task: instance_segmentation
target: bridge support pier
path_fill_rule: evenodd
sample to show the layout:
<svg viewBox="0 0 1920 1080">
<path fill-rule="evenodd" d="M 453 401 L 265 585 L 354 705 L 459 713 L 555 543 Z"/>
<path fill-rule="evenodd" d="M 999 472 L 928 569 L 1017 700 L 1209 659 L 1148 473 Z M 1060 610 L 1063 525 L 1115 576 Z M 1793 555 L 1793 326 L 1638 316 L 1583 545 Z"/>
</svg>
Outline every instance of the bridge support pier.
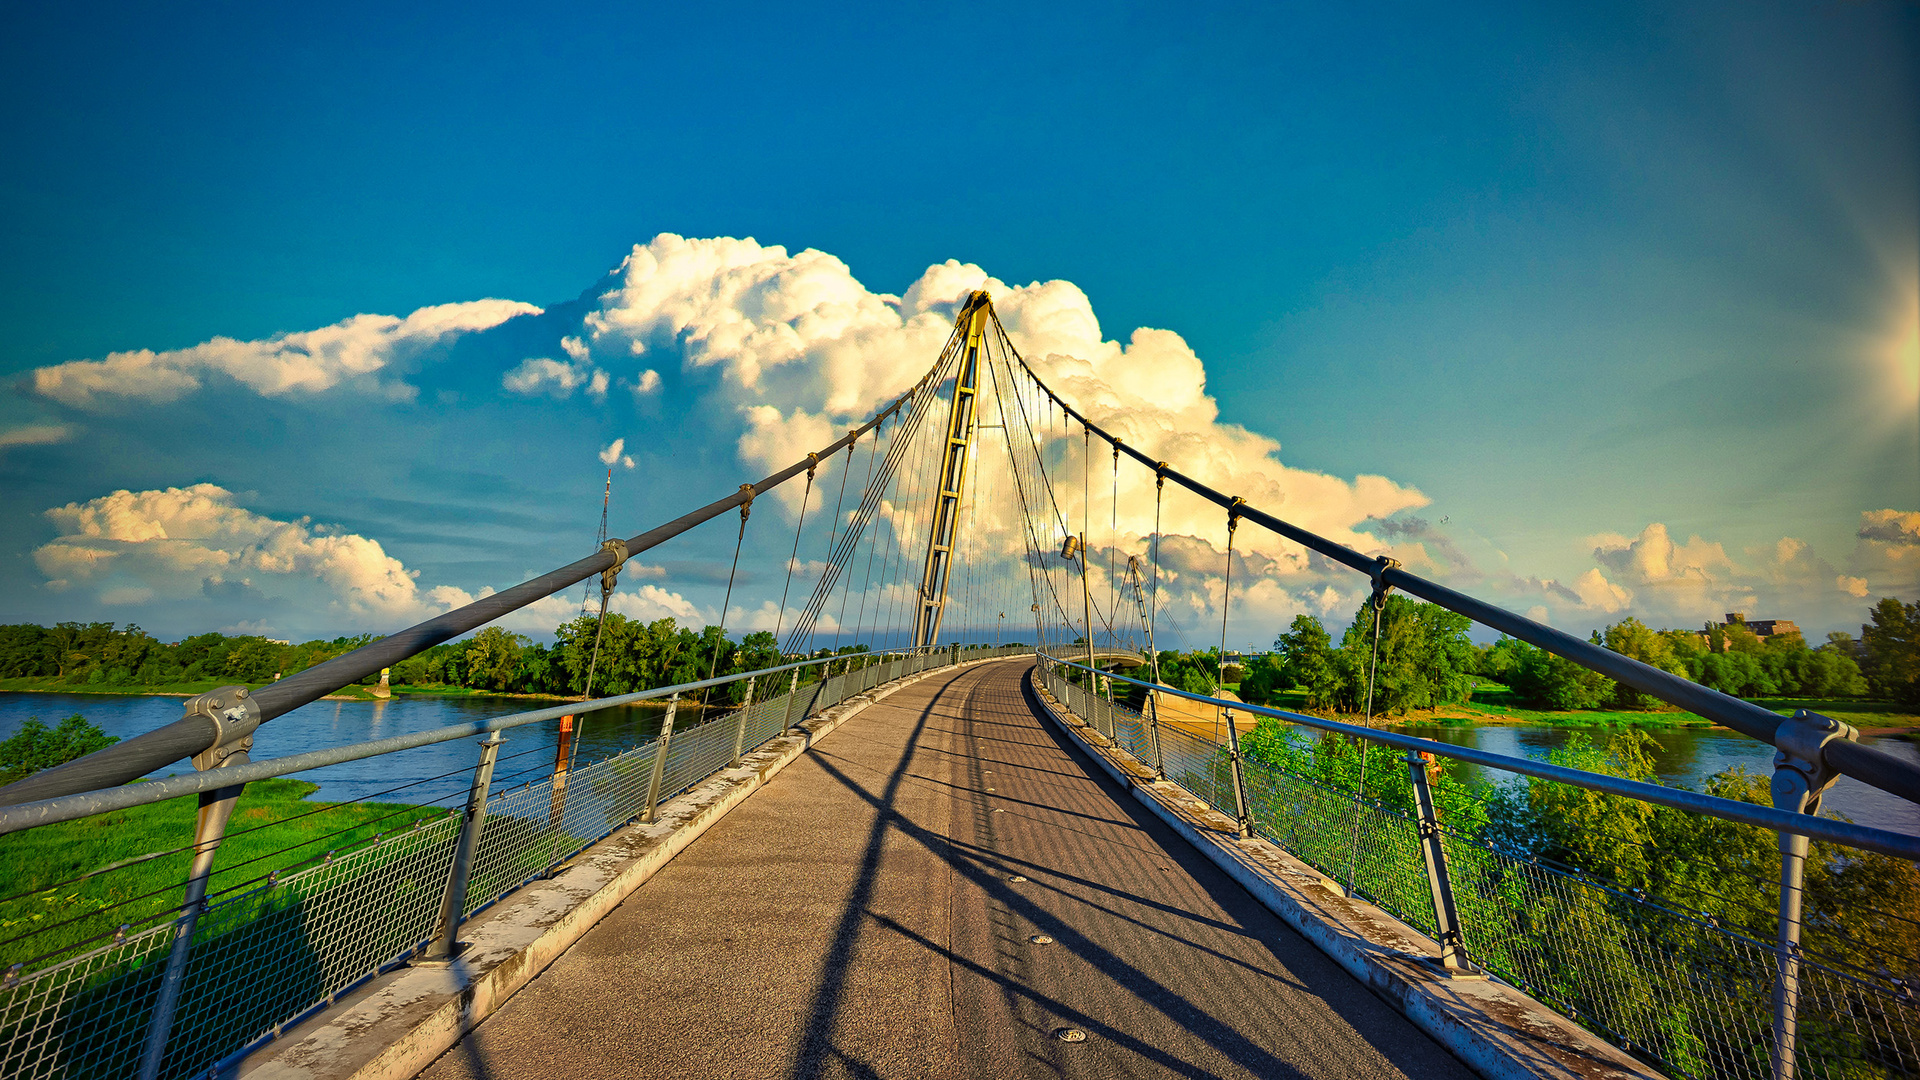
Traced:
<svg viewBox="0 0 1920 1080">
<path fill-rule="evenodd" d="M 455 939 L 463 911 L 468 882 L 486 816 L 487 799 L 494 767 L 502 740 L 496 730 L 480 742 L 481 754 L 474 776 L 441 910 L 438 933 L 422 958 L 427 962 L 450 961 L 457 952 Z"/>
</svg>

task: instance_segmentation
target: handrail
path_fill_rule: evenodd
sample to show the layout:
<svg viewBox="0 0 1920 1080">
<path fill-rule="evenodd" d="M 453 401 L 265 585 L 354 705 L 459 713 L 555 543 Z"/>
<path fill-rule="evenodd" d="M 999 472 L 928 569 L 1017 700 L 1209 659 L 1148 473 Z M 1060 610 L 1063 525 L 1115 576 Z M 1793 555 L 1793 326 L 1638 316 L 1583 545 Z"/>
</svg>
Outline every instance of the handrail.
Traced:
<svg viewBox="0 0 1920 1080">
<path fill-rule="evenodd" d="M 1214 698 L 1093 668 L 1043 652 L 1038 654 L 1050 663 L 1084 671 L 1170 695 L 1235 711 L 1267 716 L 1327 732 L 1351 736 L 1402 749 L 1425 752 L 1486 767 L 1562 783 L 1780 832 L 1794 833 L 1911 860 L 1920 860 L 1920 836 L 1913 836 L 1802 813 L 1794 813 L 1685 790 L 1483 751 L 1243 702 Z"/>
<path fill-rule="evenodd" d="M 1190 491 L 1227 509 L 1231 516 L 1247 519 L 1330 559 L 1372 577 L 1379 587 L 1394 587 L 1464 615 L 1480 623 L 1564 657 L 1626 685 L 1703 716 L 1739 732 L 1797 754 L 1802 747 L 1780 737 L 1786 718 L 1763 708 L 1534 621 L 1410 573 L 1385 557 L 1370 557 L 1226 495 L 1160 461 L 1156 461 L 1087 419 L 1052 391 L 1017 353 L 1012 353 L 1028 376 L 1063 412 L 1121 452 Z M 1920 764 L 1910 763 L 1846 738 L 1834 738 L 1818 749 L 1826 767 L 1908 800 L 1920 803 Z"/>
<path fill-rule="evenodd" d="M 842 660 L 876 658 L 888 661 L 916 655 L 913 649 L 846 653 L 582 702 L 571 703 L 407 734 L 151 781 L 55 797 L 0 808 L 0 835 L 237 785 L 547 721 L 705 689 L 739 681 Z"/>
</svg>

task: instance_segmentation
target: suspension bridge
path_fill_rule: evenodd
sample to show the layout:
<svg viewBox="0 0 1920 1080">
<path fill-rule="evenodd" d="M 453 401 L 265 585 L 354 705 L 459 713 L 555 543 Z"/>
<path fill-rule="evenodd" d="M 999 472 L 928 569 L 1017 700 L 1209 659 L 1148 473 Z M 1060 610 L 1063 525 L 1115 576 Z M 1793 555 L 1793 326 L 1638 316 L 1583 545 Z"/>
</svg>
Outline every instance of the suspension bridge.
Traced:
<svg viewBox="0 0 1920 1080">
<path fill-rule="evenodd" d="M 194 801 L 173 850 L 183 876 L 160 891 L 115 888 L 122 864 L 0 899 L 98 898 L 0 928 L 0 1077 L 394 1077 L 645 1076 L 1920 1077 L 1920 912 L 1890 908 L 1876 884 L 1914 874 L 1920 839 L 1819 814 L 1821 795 L 1841 776 L 1920 802 L 1920 768 L 1862 743 L 1848 726 L 1806 711 L 1787 718 L 1532 621 L 1316 533 L 1138 449 L 1039 378 L 979 292 L 960 305 L 947 344 L 919 381 L 838 440 L 710 504 L 582 559 L 266 686 L 223 688 L 188 701 L 183 719 L 0 789 L 0 835 Z M 1255 528 L 1322 565 L 1354 571 L 1378 614 L 1394 590 L 1460 614 L 1777 748 L 1766 805 L 1438 743 L 1372 724 L 1342 722 L 1164 684 L 1159 655 L 1227 644 L 1166 591 L 1194 562 L 1167 558 L 1161 513 L 1174 497 L 1218 515 L 1219 611 L 1261 581 L 1235 546 Z M 712 521 L 733 549 L 723 615 L 729 612 L 749 531 L 786 529 L 755 501 L 798 489 L 779 578 L 779 662 L 742 671 L 715 646 L 703 679 L 596 698 L 597 642 L 580 701 L 280 758 L 251 759 L 255 730 L 346 685 L 585 581 L 603 622 L 622 569 L 637 556 Z M 390 764 L 393 785 L 316 843 L 235 816 L 249 785 L 369 759 Z M 1573 828 L 1677 814 L 1711 841 L 1686 847 L 1611 837 L 1623 865 L 1572 865 L 1548 839 L 1496 827 L 1526 805 L 1584 806 Z M 474 747 L 455 798 L 431 799 L 406 754 L 464 740 Z M 659 721 L 599 760 L 581 760 L 577 729 L 642 705 Z M 1448 762 L 1509 778 L 1503 788 L 1450 781 Z"/>
</svg>

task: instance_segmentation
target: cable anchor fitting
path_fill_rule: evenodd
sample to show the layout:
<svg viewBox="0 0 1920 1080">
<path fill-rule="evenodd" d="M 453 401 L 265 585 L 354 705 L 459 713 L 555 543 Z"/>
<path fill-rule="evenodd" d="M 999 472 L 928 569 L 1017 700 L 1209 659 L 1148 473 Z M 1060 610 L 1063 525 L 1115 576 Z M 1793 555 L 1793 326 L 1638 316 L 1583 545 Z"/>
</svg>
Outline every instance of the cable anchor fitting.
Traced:
<svg viewBox="0 0 1920 1080">
<path fill-rule="evenodd" d="M 202 717 L 210 721 L 214 728 L 214 736 L 207 748 L 192 757 L 192 763 L 199 772 L 221 767 L 231 757 L 249 752 L 253 744 L 253 731 L 261 724 L 261 710 L 246 687 L 235 685 L 222 687 L 189 699 L 184 704 L 184 718 Z"/>
<path fill-rule="evenodd" d="M 1376 611 L 1384 611 L 1388 594 L 1393 587 L 1382 579 L 1387 570 L 1400 568 L 1402 564 L 1398 560 L 1382 555 L 1376 562 L 1371 573 L 1372 583 L 1371 606 Z"/>
<path fill-rule="evenodd" d="M 613 555 L 614 562 L 601 574 L 601 588 L 603 601 L 609 597 L 613 591 L 620 571 L 629 555 L 625 542 L 619 539 L 608 539 L 602 543 L 601 548 Z"/>
<path fill-rule="evenodd" d="M 743 525 L 750 516 L 750 509 L 756 494 L 753 484 L 741 484 L 739 490 L 744 499 L 740 506 L 740 512 Z"/>
<path fill-rule="evenodd" d="M 818 464 L 818 452 L 809 452 L 807 455 L 808 466 L 807 471 L 807 475 L 810 480 L 814 478 L 816 469 Z"/>
<path fill-rule="evenodd" d="M 1774 806 L 1806 813 L 1817 813 L 1821 797 L 1840 774 L 1824 759 L 1826 744 L 1838 740 L 1857 740 L 1858 732 L 1851 726 L 1829 717 L 1802 709 L 1780 724 L 1775 733 L 1775 771 L 1771 784 Z"/>
<path fill-rule="evenodd" d="M 1163 488 L 1169 466 L 1166 461 L 1160 461 L 1155 465 L 1156 485 L 1157 490 Z"/>
<path fill-rule="evenodd" d="M 1237 529 L 1237 525 L 1245 500 L 1240 497 L 1232 497 L 1228 509 L 1228 530 L 1231 535 Z"/>
</svg>

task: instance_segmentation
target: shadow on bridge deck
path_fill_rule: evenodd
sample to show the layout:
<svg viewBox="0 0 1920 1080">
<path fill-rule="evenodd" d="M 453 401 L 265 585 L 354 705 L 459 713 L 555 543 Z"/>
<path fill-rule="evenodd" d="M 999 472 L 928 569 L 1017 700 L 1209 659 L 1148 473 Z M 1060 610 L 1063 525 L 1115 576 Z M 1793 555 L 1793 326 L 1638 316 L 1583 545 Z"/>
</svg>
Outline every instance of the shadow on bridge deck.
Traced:
<svg viewBox="0 0 1920 1080">
<path fill-rule="evenodd" d="M 1054 1076 L 1469 1077 L 1463 1066 L 1275 917 L 1086 762 L 1037 714 L 1021 689 L 1026 663 L 1002 661 L 936 675 L 873 706 L 812 749 L 665 868 L 512 1000 L 423 1074 L 430 1080 L 572 1076 L 803 1077 Z M 1085 1042 L 1060 1041 L 1060 1028 L 1084 1030 Z"/>
</svg>

